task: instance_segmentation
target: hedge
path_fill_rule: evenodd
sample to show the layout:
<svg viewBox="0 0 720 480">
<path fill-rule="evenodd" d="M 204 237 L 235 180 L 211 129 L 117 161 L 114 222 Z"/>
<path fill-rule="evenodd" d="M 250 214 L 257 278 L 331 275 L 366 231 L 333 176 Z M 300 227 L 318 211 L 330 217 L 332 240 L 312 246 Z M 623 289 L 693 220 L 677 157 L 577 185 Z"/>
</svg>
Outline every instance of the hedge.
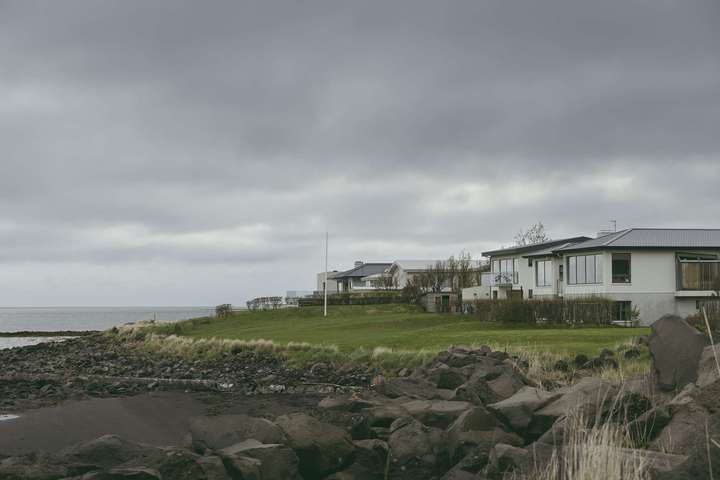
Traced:
<svg viewBox="0 0 720 480">
<path fill-rule="evenodd" d="M 381 304 L 408 303 L 406 299 L 398 292 L 383 292 L 379 295 L 353 294 L 338 294 L 328 295 L 328 305 L 364 305 Z M 320 306 L 324 304 L 324 297 L 320 296 L 310 297 L 298 299 L 298 304 L 300 307 L 313 306 Z"/>
<path fill-rule="evenodd" d="M 511 299 L 495 300 L 480 300 L 473 303 L 474 314 L 484 321 L 512 324 L 570 325 L 577 324 L 608 325 L 614 320 L 614 302 L 607 299 L 596 297 L 578 299 L 544 299 L 522 300 Z"/>
</svg>

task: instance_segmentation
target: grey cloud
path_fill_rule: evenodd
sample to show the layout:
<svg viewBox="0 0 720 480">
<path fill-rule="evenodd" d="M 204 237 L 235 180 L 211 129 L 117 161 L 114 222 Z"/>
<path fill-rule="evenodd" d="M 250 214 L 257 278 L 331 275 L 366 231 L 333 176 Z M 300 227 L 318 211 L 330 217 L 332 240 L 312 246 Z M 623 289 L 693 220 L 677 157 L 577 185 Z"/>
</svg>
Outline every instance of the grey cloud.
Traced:
<svg viewBox="0 0 720 480">
<path fill-rule="evenodd" d="M 186 298 L 195 287 L 194 303 L 222 302 L 205 279 L 198 285 L 203 266 L 218 275 L 210 284 L 227 296 L 223 278 L 236 281 L 239 298 L 281 288 L 309 288 L 320 263 L 322 231 L 332 231 L 331 261 L 340 269 L 356 258 L 387 260 L 402 256 L 445 257 L 463 248 L 475 253 L 510 241 L 517 230 L 540 218 L 556 236 L 592 233 L 613 217 L 622 225 L 718 226 L 713 209 L 718 204 L 720 93 L 720 4 L 714 1 L 524 1 L 276 2 L 272 1 L 214 2 L 15 2 L 0 3 L 0 263 L 36 273 L 65 265 L 75 281 L 60 282 L 60 289 L 81 304 L 87 296 L 134 303 L 133 272 L 147 261 L 156 267 L 145 274 L 162 286 L 147 289 L 164 298 Z M 104 265 L 115 272 L 128 293 L 119 297 L 94 288 L 89 272 Z M 11 304 L 28 293 L 9 284 L 0 303 Z M 163 277 L 185 271 L 188 285 L 168 284 Z M 134 232 L 137 238 L 113 237 L 115 231 Z M 222 265 L 232 265 L 244 274 L 229 274 Z"/>
</svg>

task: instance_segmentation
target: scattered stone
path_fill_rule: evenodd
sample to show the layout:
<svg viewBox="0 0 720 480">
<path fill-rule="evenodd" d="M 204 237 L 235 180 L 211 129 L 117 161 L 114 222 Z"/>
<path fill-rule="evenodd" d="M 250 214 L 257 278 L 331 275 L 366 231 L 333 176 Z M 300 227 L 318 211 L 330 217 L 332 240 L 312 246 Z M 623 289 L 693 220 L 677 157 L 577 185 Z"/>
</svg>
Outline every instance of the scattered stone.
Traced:
<svg viewBox="0 0 720 480">
<path fill-rule="evenodd" d="M 513 372 L 503 372 L 500 376 L 488 382 L 488 385 L 492 392 L 501 400 L 511 397 L 518 391 L 525 386 L 525 384 L 520 377 Z"/>
<path fill-rule="evenodd" d="M 531 461 L 530 453 L 525 449 L 505 444 L 499 443 L 492 449 L 489 460 L 487 470 L 489 479 L 501 479 L 506 473 L 513 473 L 517 475 L 521 475 L 529 472 Z"/>
<path fill-rule="evenodd" d="M 327 396 L 318 404 L 318 408 L 329 410 L 340 410 L 350 412 L 359 412 L 364 409 L 377 405 L 377 402 L 373 402 L 359 397 L 356 393 L 351 394 Z"/>
<path fill-rule="evenodd" d="M 466 375 L 463 374 L 460 369 L 448 367 L 447 365 L 443 364 L 427 371 L 427 377 L 437 388 L 454 390 L 466 381 Z"/>
<path fill-rule="evenodd" d="M 635 347 L 631 347 L 625 351 L 623 355 L 626 360 L 630 360 L 638 358 L 641 356 L 641 352 L 639 348 Z"/>
<path fill-rule="evenodd" d="M 570 366 L 568 362 L 566 360 L 560 359 L 554 364 L 553 369 L 557 371 L 563 372 L 567 372 L 570 370 Z"/>
<path fill-rule="evenodd" d="M 83 442 L 63 450 L 58 454 L 62 459 L 69 464 L 83 465 L 99 469 L 111 467 L 123 464 L 131 460 L 137 461 L 148 458 L 156 454 L 159 450 L 153 447 L 143 446 L 130 442 L 116 435 L 106 435 L 87 442 Z"/>
<path fill-rule="evenodd" d="M 375 390 L 390 398 L 407 397 L 417 399 L 441 399 L 442 395 L 434 385 L 425 379 L 408 377 L 406 378 L 395 378 L 389 379 Z"/>
<path fill-rule="evenodd" d="M 466 412 L 453 423 L 447 431 L 449 452 L 452 460 L 458 460 L 474 452 L 475 456 L 481 458 L 485 463 L 493 445 L 500 442 L 516 445 L 522 445 L 522 439 L 517 435 L 504 431 L 495 417 L 483 407 L 479 406 Z"/>
<path fill-rule="evenodd" d="M 238 457 L 247 457 L 259 460 L 258 470 L 259 469 L 262 480 L 289 480 L 298 479 L 298 457 L 292 449 L 284 445 L 274 444 L 264 444 L 255 440 L 247 440 L 238 444 L 220 450 L 220 455 L 224 458 L 232 459 Z"/>
<path fill-rule="evenodd" d="M 649 344 L 653 368 L 659 388 L 668 391 L 680 389 L 689 383 L 695 382 L 698 377 L 698 366 L 704 349 L 709 343 L 708 337 L 698 331 L 680 317 L 673 315 L 665 315 L 652 324 L 652 332 L 649 340 Z"/>
<path fill-rule="evenodd" d="M 471 403 L 460 401 L 430 400 L 415 400 L 401 405 L 410 415 L 422 423 L 428 426 L 444 429 L 454 421 L 464 412 L 468 411 L 472 407 Z"/>
<path fill-rule="evenodd" d="M 586 364 L 588 363 L 589 359 L 586 355 L 582 354 L 577 354 L 573 362 L 576 368 L 581 368 Z"/>
<path fill-rule="evenodd" d="M 439 429 L 428 427 L 410 417 L 395 420 L 391 427 L 391 432 L 388 443 L 390 450 L 390 474 L 389 478 L 403 480 L 416 480 L 420 478 L 428 478 L 434 475 L 440 476 L 449 469 L 450 465 L 445 432 Z"/>
<path fill-rule="evenodd" d="M 521 389 L 511 397 L 500 402 L 488 405 L 489 409 L 506 421 L 509 426 L 514 430 L 518 432 L 524 432 L 530 424 L 533 417 L 533 413 L 557 398 L 559 394 L 549 392 L 536 388 L 526 386 Z"/>
</svg>

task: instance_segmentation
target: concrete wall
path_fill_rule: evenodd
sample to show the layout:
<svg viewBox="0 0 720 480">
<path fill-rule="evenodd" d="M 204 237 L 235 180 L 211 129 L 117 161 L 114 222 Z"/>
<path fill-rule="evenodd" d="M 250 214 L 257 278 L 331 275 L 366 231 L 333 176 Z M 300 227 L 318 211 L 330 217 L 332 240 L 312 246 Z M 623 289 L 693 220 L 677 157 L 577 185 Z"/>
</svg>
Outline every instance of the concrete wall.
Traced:
<svg viewBox="0 0 720 480">
<path fill-rule="evenodd" d="M 337 281 L 331 279 L 330 277 L 334 274 L 339 273 L 336 271 L 334 272 L 328 272 L 328 286 L 327 284 L 328 293 L 338 293 L 338 288 Z M 319 292 L 323 291 L 323 284 L 325 276 L 325 272 L 322 272 L 317 274 L 316 282 L 317 288 L 316 288 Z"/>
<path fill-rule="evenodd" d="M 489 286 L 476 286 L 462 289 L 462 299 L 464 303 L 472 302 L 478 300 L 486 300 L 491 298 L 491 292 Z"/>
</svg>

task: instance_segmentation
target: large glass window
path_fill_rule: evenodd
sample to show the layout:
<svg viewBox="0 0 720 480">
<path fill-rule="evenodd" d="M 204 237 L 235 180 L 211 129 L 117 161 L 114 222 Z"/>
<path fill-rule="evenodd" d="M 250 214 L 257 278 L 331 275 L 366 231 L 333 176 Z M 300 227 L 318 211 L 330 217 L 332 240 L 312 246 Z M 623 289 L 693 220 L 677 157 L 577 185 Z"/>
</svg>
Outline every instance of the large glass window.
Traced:
<svg viewBox="0 0 720 480">
<path fill-rule="evenodd" d="M 628 321 L 632 320 L 632 302 L 628 301 L 616 301 L 613 305 L 613 320 L 620 321 Z"/>
<path fill-rule="evenodd" d="M 544 260 L 535 262 L 536 270 L 536 286 L 541 287 L 552 286 L 552 260 Z"/>
<path fill-rule="evenodd" d="M 568 260 L 568 284 L 577 284 L 576 266 L 577 262 L 577 257 L 571 256 Z"/>
<path fill-rule="evenodd" d="M 504 259 L 493 261 L 493 272 L 507 274 L 507 276 L 503 275 L 503 280 L 507 279 L 513 283 L 518 283 L 519 259 L 515 258 L 516 259 Z"/>
<path fill-rule="evenodd" d="M 568 257 L 568 284 L 572 285 L 579 284 L 597 284 L 602 283 L 602 254 L 594 254 L 592 255 L 581 255 Z"/>
<path fill-rule="evenodd" d="M 628 253 L 612 253 L 612 283 L 631 283 L 631 255 Z"/>
<path fill-rule="evenodd" d="M 678 289 L 683 290 L 716 290 L 720 289 L 720 262 L 715 254 L 703 254 L 681 253 L 677 255 L 678 265 Z"/>
</svg>

